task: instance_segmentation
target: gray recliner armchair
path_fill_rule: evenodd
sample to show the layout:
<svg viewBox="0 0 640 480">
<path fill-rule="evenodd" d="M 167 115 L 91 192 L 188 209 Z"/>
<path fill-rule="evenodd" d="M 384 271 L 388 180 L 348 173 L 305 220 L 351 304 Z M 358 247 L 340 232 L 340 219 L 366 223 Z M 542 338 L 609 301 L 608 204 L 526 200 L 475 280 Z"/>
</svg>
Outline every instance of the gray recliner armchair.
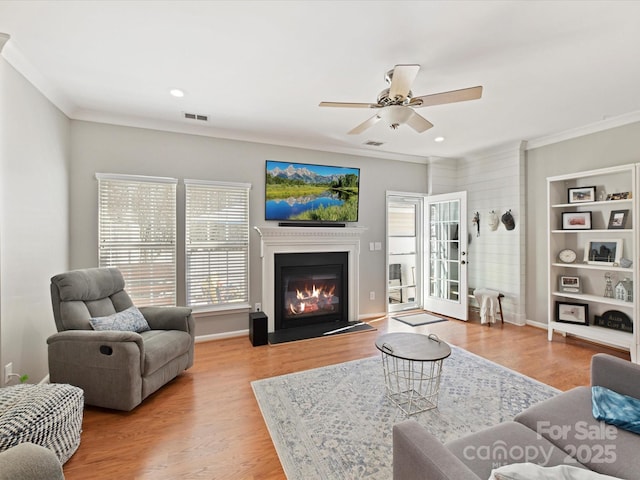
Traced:
<svg viewBox="0 0 640 480">
<path fill-rule="evenodd" d="M 140 307 L 139 311 L 146 321 L 145 327 L 136 331 L 125 331 L 128 327 L 120 318 L 133 304 L 125 289 L 125 282 L 120 271 L 115 268 L 89 268 L 56 275 L 51 280 L 51 296 L 55 322 L 58 332 L 47 338 L 50 379 L 51 383 L 67 383 L 84 389 L 85 404 L 119 410 L 130 411 L 138 405 L 147 397 L 192 365 L 194 360 L 194 321 L 189 307 Z M 113 326 L 101 327 L 99 320 L 118 318 Z M 97 324 L 96 328 L 109 328 L 95 331 L 91 324 Z"/>
</svg>

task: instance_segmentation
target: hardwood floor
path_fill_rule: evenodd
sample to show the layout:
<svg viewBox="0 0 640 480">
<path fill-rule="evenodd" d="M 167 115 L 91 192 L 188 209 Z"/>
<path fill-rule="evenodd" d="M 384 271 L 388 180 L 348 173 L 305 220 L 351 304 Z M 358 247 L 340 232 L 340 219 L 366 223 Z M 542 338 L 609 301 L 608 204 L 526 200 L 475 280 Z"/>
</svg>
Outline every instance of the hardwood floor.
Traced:
<svg viewBox="0 0 640 480">
<path fill-rule="evenodd" d="M 323 338 L 272 346 L 252 347 L 247 336 L 197 344 L 195 365 L 130 412 L 119 412 L 89 407 L 85 408 L 82 437 L 79 449 L 63 468 L 67 480 L 92 479 L 172 479 L 279 480 L 285 477 L 249 382 L 255 380 L 380 354 L 374 346 L 375 337 L 389 331 L 411 331 L 436 334 L 446 341 L 562 390 L 589 383 L 589 364 L 591 356 L 600 351 L 628 359 L 628 353 L 560 336 L 548 343 L 545 330 L 509 325 L 481 326 L 477 321 L 463 322 L 454 320 L 413 328 L 392 319 L 369 320 L 378 330 Z"/>
</svg>

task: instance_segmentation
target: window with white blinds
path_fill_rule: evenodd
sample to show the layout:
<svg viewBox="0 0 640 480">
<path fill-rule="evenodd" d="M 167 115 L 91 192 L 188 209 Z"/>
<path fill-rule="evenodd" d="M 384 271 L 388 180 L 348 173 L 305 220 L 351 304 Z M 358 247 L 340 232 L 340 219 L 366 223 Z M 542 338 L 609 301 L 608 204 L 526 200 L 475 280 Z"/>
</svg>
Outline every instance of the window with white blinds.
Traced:
<svg viewBox="0 0 640 480">
<path fill-rule="evenodd" d="M 219 306 L 248 303 L 249 257 L 249 184 L 185 180 L 186 301 L 188 306 Z"/>
<path fill-rule="evenodd" d="M 177 179 L 171 178 L 105 174 L 97 173 L 96 177 L 99 185 L 99 266 L 104 267 L 118 267 L 125 278 L 127 292 L 137 306 L 160 306 L 176 304 L 176 189 Z"/>
</svg>

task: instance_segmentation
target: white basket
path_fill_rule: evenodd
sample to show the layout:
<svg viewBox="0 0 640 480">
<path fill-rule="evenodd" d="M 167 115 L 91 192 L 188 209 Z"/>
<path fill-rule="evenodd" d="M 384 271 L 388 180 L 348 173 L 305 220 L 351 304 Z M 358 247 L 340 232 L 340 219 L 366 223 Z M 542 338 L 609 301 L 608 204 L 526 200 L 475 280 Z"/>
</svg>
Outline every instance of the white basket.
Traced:
<svg viewBox="0 0 640 480">
<path fill-rule="evenodd" d="M 386 389 L 386 395 L 393 402 L 408 416 L 438 407 L 437 406 L 443 360 L 427 361 L 408 360 L 391 356 L 382 351 L 382 360 Z"/>
</svg>

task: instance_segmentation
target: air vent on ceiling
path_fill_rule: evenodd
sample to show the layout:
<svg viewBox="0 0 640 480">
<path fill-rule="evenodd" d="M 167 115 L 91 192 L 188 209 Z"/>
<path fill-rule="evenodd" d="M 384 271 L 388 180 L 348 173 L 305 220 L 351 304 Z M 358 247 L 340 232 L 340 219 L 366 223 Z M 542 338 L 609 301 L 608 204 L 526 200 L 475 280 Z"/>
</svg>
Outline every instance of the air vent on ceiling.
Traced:
<svg viewBox="0 0 640 480">
<path fill-rule="evenodd" d="M 383 142 L 371 141 L 371 140 L 364 143 L 365 145 L 378 147 L 383 145 Z"/>
<path fill-rule="evenodd" d="M 190 113 L 184 113 L 184 118 L 190 120 L 202 121 L 207 122 L 208 120 L 208 116 L 206 115 Z"/>
</svg>

